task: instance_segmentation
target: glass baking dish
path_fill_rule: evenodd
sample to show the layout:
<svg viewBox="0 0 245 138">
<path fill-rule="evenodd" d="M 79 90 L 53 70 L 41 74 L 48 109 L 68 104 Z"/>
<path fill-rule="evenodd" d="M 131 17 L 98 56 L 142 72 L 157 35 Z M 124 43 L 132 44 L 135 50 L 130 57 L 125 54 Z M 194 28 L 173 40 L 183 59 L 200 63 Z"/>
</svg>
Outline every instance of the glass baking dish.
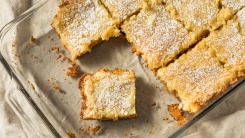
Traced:
<svg viewBox="0 0 245 138">
<path fill-rule="evenodd" d="M 167 110 L 167 105 L 179 102 L 173 96 L 165 91 L 164 87 L 154 75 L 132 51 L 129 43 L 120 38 L 111 38 L 108 42 L 103 42 L 94 48 L 91 53 L 86 54 L 76 61 L 80 68 L 79 77 L 68 77 L 66 74 L 70 65 L 64 58 L 65 56 L 69 57 L 65 49 L 61 45 L 56 33 L 53 30 L 50 25 L 57 11 L 60 2 L 57 0 L 39 0 L 35 5 L 18 17 L 9 23 L 1 30 L 0 39 L 0 60 L 11 77 L 10 87 L 5 95 L 5 98 L 23 123 L 36 137 L 68 137 L 74 135 L 78 137 L 175 137 L 179 136 L 192 125 L 204 116 L 219 104 L 225 100 L 239 89 L 245 82 L 244 78 L 242 78 L 225 92 L 219 95 L 214 98 L 196 114 L 188 114 L 188 122 L 183 126 L 179 126 L 177 122 L 172 119 Z M 77 83 L 80 76 L 84 73 L 92 73 L 101 68 L 107 68 L 112 69 L 116 68 L 131 69 L 135 71 L 137 79 L 136 80 L 137 93 L 136 98 L 136 107 L 139 116 L 135 119 L 122 120 L 116 121 L 85 121 L 80 119 L 80 112 L 81 100 Z M 96 133 L 95 131 L 98 125 L 102 128 Z"/>
</svg>

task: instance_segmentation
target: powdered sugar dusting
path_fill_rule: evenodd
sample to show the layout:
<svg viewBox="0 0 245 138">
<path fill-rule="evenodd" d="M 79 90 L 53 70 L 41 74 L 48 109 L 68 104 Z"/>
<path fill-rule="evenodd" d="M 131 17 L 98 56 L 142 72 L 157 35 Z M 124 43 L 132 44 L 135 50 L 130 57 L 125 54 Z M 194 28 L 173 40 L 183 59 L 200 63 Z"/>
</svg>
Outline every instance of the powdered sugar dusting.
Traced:
<svg viewBox="0 0 245 138">
<path fill-rule="evenodd" d="M 119 20 L 120 22 L 124 20 L 130 15 L 134 13 L 140 9 L 140 4 L 141 4 L 143 0 L 101 0 L 109 10 L 112 14 L 112 16 Z"/>
<path fill-rule="evenodd" d="M 217 57 L 223 62 L 225 63 L 225 66 L 230 66 L 234 67 L 237 66 L 245 65 L 245 36 L 242 36 L 239 32 L 238 28 L 238 24 L 233 22 L 229 22 L 231 23 L 227 26 L 226 26 L 220 31 L 213 35 L 209 38 L 209 46 L 215 50 L 216 52 Z"/>
<path fill-rule="evenodd" d="M 187 48 L 191 45 L 190 35 L 186 29 L 169 15 L 164 6 L 160 5 L 156 5 L 148 10 L 143 10 L 135 17 L 137 18 L 132 19 L 125 23 L 122 27 L 126 35 L 128 40 L 135 46 L 138 53 L 142 53 L 144 59 L 146 60 L 148 65 L 151 69 L 158 68 L 166 64 L 170 61 L 179 53 L 185 48 Z"/>
<path fill-rule="evenodd" d="M 132 116 L 132 109 L 133 109 L 135 115 L 135 80 L 134 76 L 132 72 L 126 72 L 126 71 L 121 74 L 116 74 L 112 72 L 106 72 L 100 71 L 94 75 L 93 74 L 93 78 L 91 78 L 94 83 L 92 87 L 92 95 L 93 99 L 89 101 L 87 105 L 89 108 L 93 108 L 93 112 L 96 112 L 102 116 L 106 114 L 109 116 L 113 116 L 118 115 L 119 117 L 126 116 L 131 114 Z"/>
<path fill-rule="evenodd" d="M 245 8 L 244 8 L 237 13 L 239 24 L 240 22 L 240 27 L 243 29 L 245 29 Z"/>
<path fill-rule="evenodd" d="M 219 75 L 222 70 L 222 66 L 220 66 L 218 60 L 216 60 L 209 55 L 205 50 L 195 48 L 197 49 L 193 50 L 186 55 L 186 57 L 182 58 L 173 64 L 167 67 L 167 71 L 163 74 L 166 76 L 159 76 L 165 78 L 162 80 L 168 80 L 168 77 L 174 76 L 174 80 L 173 78 L 174 84 L 176 84 L 177 85 L 179 89 L 184 89 L 185 92 L 190 93 L 199 92 L 194 90 L 196 89 L 196 90 L 200 89 L 204 92 L 211 94 L 215 92 L 215 82 L 219 76 Z"/>
<path fill-rule="evenodd" d="M 244 5 L 245 7 L 245 1 L 243 0 L 221 0 L 222 4 L 223 5 L 227 7 L 232 9 L 232 10 L 236 11 L 243 7 Z"/>
<path fill-rule="evenodd" d="M 172 5 L 176 11 L 177 11 L 179 20 L 181 20 L 185 24 L 187 28 L 191 30 L 208 29 L 208 27 L 210 24 L 213 18 L 216 17 L 219 11 L 217 2 L 216 2 L 213 0 L 169 0 L 166 2 L 172 4 Z"/>
<path fill-rule="evenodd" d="M 62 7 L 61 8 L 57 15 L 56 19 L 59 22 L 57 26 L 62 32 L 60 32 L 60 37 L 67 43 L 66 47 L 75 53 L 78 53 L 90 50 L 89 45 L 94 41 L 98 41 L 101 37 L 101 36 L 105 31 L 108 27 L 113 25 L 113 21 L 109 16 L 109 15 L 106 10 L 101 4 L 98 0 L 85 0 L 81 1 L 73 1 L 69 3 L 69 4 Z"/>
<path fill-rule="evenodd" d="M 168 67 L 160 69 L 157 74 L 162 81 L 166 82 L 167 86 L 170 90 L 177 90 L 177 95 L 180 99 L 183 106 L 183 109 L 187 111 L 196 112 L 197 110 L 195 106 L 197 105 L 201 105 L 211 98 L 213 95 L 218 93 L 226 86 L 225 83 L 231 78 L 229 72 L 225 69 L 222 66 L 219 62 L 217 58 L 212 57 L 209 53 L 207 47 L 200 47 L 205 43 L 201 43 L 192 50 L 185 55 L 183 55 L 177 60 L 173 63 L 168 66 Z"/>
</svg>

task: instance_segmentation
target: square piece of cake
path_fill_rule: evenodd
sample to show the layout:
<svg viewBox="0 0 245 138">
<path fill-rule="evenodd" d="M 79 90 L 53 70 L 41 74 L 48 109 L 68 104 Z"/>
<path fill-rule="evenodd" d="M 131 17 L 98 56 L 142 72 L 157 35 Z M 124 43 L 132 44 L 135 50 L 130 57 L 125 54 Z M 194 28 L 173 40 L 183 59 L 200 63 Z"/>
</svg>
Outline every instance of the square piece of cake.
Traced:
<svg viewBox="0 0 245 138">
<path fill-rule="evenodd" d="M 135 81 L 136 81 L 134 72 L 129 70 L 123 70 L 119 69 L 111 70 L 105 69 L 101 69 L 93 75 L 89 74 L 83 75 L 80 80 L 79 85 L 83 102 L 81 111 L 81 115 L 82 119 L 87 120 L 91 120 L 89 119 L 96 120 L 94 119 L 103 120 L 116 120 L 121 119 L 132 118 L 137 116 L 136 112 L 135 103 L 135 93 L 136 95 Z"/>
<path fill-rule="evenodd" d="M 230 20 L 227 24 L 227 25 L 221 28 L 221 30 L 216 31 L 212 32 L 208 38 L 206 39 L 206 43 L 210 48 L 211 52 L 215 54 L 218 58 L 224 65 L 224 67 L 236 74 L 238 78 L 239 77 L 245 76 L 245 36 L 242 35 L 239 30 L 240 30 L 238 22 L 236 22 L 232 20 Z"/>
<path fill-rule="evenodd" d="M 229 19 L 232 15 L 231 11 L 227 9 L 222 9 L 218 0 L 166 0 L 167 6 L 172 15 L 175 19 L 180 20 L 184 24 L 187 29 L 193 31 L 207 34 L 206 33 L 219 27 L 224 23 L 224 21 Z"/>
<path fill-rule="evenodd" d="M 166 67 L 158 70 L 157 75 L 160 79 L 166 86 L 169 91 L 174 93 L 181 103 L 180 106 L 183 110 L 191 113 L 195 113 L 208 101 L 215 95 L 223 91 L 232 83 L 235 76 L 228 71 L 228 70 L 224 68 L 217 58 L 213 57 L 209 52 L 206 46 L 204 41 L 201 41 L 196 47 L 191 50 L 186 54 L 184 54 L 178 59 L 173 63 Z"/>
<path fill-rule="evenodd" d="M 197 37 L 194 33 L 189 33 L 181 24 L 170 16 L 168 12 L 165 8 L 163 4 L 153 4 L 151 5 L 145 4 L 144 7 L 137 16 L 133 16 L 128 20 L 123 23 L 121 27 L 123 31 L 126 35 L 127 40 L 132 43 L 133 47 L 133 51 L 135 51 L 137 55 L 141 55 L 147 64 L 150 69 L 154 71 L 159 68 L 166 65 L 171 61 L 179 54 L 187 49 L 193 44 L 197 41 Z"/>
<path fill-rule="evenodd" d="M 107 7 L 109 11 L 112 15 L 112 17 L 114 17 L 118 22 L 122 22 L 123 21 L 130 16 L 140 10 L 141 6 L 143 0 L 101 0 L 103 4 Z"/>
<path fill-rule="evenodd" d="M 74 60 L 79 56 L 91 51 L 92 47 L 102 40 L 108 40 L 110 37 L 119 36 L 120 32 L 117 28 L 116 24 L 105 8 L 99 0 L 68 0 L 63 3 L 59 6 L 59 10 L 52 23 L 52 26 L 60 37 L 62 45 L 64 45 L 67 49 L 71 55 Z"/>
</svg>

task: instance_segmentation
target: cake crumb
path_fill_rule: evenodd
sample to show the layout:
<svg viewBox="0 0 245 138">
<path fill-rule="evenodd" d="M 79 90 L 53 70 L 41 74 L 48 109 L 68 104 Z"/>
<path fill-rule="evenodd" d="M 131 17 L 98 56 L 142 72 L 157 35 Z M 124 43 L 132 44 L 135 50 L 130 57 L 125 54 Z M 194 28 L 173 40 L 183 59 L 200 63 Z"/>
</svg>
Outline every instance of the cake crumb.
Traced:
<svg viewBox="0 0 245 138">
<path fill-rule="evenodd" d="M 60 91 L 59 86 L 55 83 L 54 82 L 53 87 L 54 89 Z"/>
<path fill-rule="evenodd" d="M 172 105 L 168 105 L 168 109 L 169 113 L 174 119 L 174 120 L 179 121 L 182 119 L 184 112 L 178 108 L 179 106 L 179 104 L 170 104 Z"/>
<path fill-rule="evenodd" d="M 184 111 L 180 109 L 179 108 L 179 104 L 170 104 L 172 105 L 168 105 L 168 109 L 169 113 L 174 119 L 174 120 L 179 121 L 179 124 L 177 125 L 184 125 L 187 121 L 187 116 L 184 115 Z"/>
<path fill-rule="evenodd" d="M 70 65 L 74 66 L 75 64 L 76 66 L 76 62 L 72 61 L 71 60 Z"/>
<path fill-rule="evenodd" d="M 89 132 L 90 134 L 90 128 L 92 127 L 88 126 L 86 130 L 88 134 Z"/>
<path fill-rule="evenodd" d="M 62 56 L 63 55 L 59 54 L 56 59 L 57 60 L 61 58 Z"/>
<path fill-rule="evenodd" d="M 69 67 L 68 70 L 69 70 L 66 74 L 66 75 L 71 77 L 76 76 L 77 76 L 77 75 L 79 71 L 79 66 L 75 65 L 72 65 L 72 67 Z"/>
<path fill-rule="evenodd" d="M 38 93 L 37 96 L 39 97 L 43 96 L 42 95 Z"/>
<path fill-rule="evenodd" d="M 31 42 L 36 43 L 37 43 L 37 39 L 35 37 L 31 36 Z"/>
<path fill-rule="evenodd" d="M 64 56 L 62 60 L 64 61 L 68 59 L 69 58 L 65 56 L 65 58 Z"/>
<path fill-rule="evenodd" d="M 152 106 L 156 106 L 156 102 L 154 102 L 150 105 Z"/>
<path fill-rule="evenodd" d="M 19 55 L 15 53 L 14 56 L 19 57 L 21 57 Z"/>
<path fill-rule="evenodd" d="M 155 134 L 155 132 L 154 131 L 150 131 L 149 134 Z"/>
<path fill-rule="evenodd" d="M 167 118 L 163 118 L 164 122 L 165 121 L 169 120 L 168 116 Z"/>
<path fill-rule="evenodd" d="M 92 131 L 94 134 L 98 132 L 101 128 L 101 126 L 97 125 L 99 126 L 94 127 L 92 130 Z"/>
<path fill-rule="evenodd" d="M 69 58 L 65 56 L 63 59 L 63 61 L 68 60 L 66 61 L 71 62 L 73 61 Z"/>
<path fill-rule="evenodd" d="M 81 128 L 79 130 L 82 132 L 86 131 L 82 128 L 84 127 L 79 127 Z"/>
<path fill-rule="evenodd" d="M 59 47 L 51 47 L 53 48 L 50 50 L 55 51 L 59 52 L 59 50 L 60 52 Z"/>
<path fill-rule="evenodd" d="M 35 90 L 35 88 L 33 84 L 31 84 L 32 89 Z"/>
<path fill-rule="evenodd" d="M 33 84 L 29 81 L 28 82 L 31 86 L 34 91 L 35 89 L 35 88 Z"/>
<path fill-rule="evenodd" d="M 70 138 L 76 138 L 75 134 L 71 132 L 66 132 L 69 137 Z"/>
</svg>

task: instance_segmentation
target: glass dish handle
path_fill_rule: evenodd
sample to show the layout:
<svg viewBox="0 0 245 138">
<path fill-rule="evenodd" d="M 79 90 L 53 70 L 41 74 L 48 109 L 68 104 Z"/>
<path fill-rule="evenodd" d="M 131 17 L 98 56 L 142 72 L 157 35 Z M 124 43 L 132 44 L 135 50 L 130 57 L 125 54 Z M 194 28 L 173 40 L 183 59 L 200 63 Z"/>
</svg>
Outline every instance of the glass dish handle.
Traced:
<svg viewBox="0 0 245 138">
<path fill-rule="evenodd" d="M 24 89 L 20 87 L 19 86 L 14 80 L 12 80 L 10 86 L 5 95 L 5 98 L 8 103 L 20 120 L 21 122 L 30 133 L 27 135 L 32 135 L 35 137 L 57 137 L 48 129 L 43 121 L 36 111 L 30 103 L 31 98 L 27 99 L 23 94 Z"/>
</svg>

